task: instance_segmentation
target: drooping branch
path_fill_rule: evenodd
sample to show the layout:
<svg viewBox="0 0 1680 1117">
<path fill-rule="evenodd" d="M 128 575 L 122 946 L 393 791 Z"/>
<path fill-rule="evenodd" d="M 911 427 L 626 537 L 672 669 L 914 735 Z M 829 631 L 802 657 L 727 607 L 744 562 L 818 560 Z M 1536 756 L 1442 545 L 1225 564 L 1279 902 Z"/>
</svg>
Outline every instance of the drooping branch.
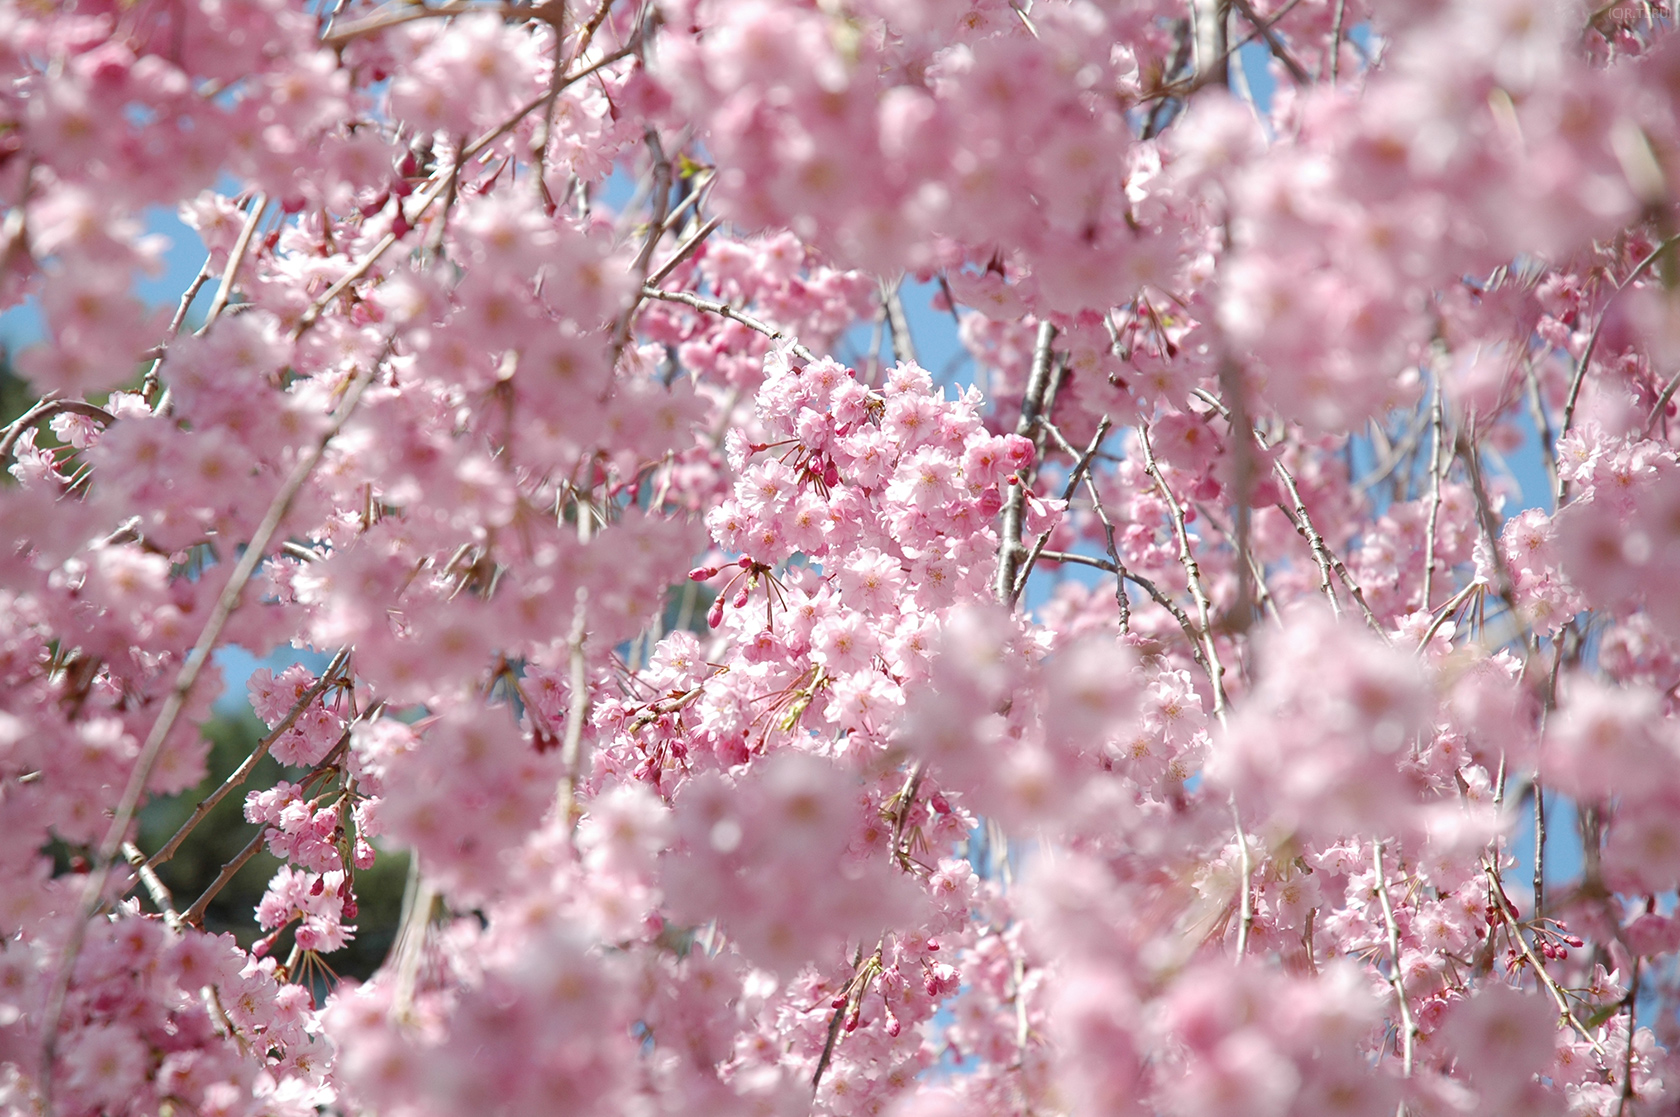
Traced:
<svg viewBox="0 0 1680 1117">
<path fill-rule="evenodd" d="M 1145 468 L 1167 508 L 1181 563 L 1185 571 L 1191 595 L 1197 610 L 1197 633 L 1201 643 L 1204 662 L 1211 685 L 1215 715 L 1223 723 L 1226 707 L 1226 700 L 1223 680 L 1224 672 L 1212 626 L 1213 609 L 1190 538 L 1183 508 L 1167 483 L 1156 461 L 1149 436 L 1147 423 L 1140 423 L 1138 430 Z"/>
<path fill-rule="evenodd" d="M 163 846 L 145 862 L 146 869 L 154 869 L 170 860 L 193 831 L 227 794 L 244 783 L 256 766 L 279 738 L 289 731 L 299 718 L 330 686 L 341 685 L 344 681 L 336 678 L 349 658 L 350 650 L 346 648 L 339 651 L 329 663 L 319 678 L 297 699 L 284 716 L 257 744 L 245 760 L 208 796 L 199 803 L 189 817 Z"/>
<path fill-rule="evenodd" d="M 995 593 L 999 602 L 1007 606 L 1013 605 L 1017 573 L 1025 553 L 1021 540 L 1023 510 L 1027 496 L 1028 478 L 1018 476 L 1010 486 L 1003 505 Z M 1032 365 L 1016 428 L 1017 434 L 1025 438 L 1035 433 L 1050 385 L 1056 327 L 1047 318 L 1038 324 Z"/>
<path fill-rule="evenodd" d="M 709 300 L 687 292 L 665 290 L 645 285 L 642 289 L 642 297 L 678 303 L 737 322 L 778 342 L 787 343 L 791 352 L 807 363 L 816 361 L 815 355 L 790 334 L 742 311 L 727 303 Z"/>
<path fill-rule="evenodd" d="M 188 699 L 255 571 L 268 554 L 269 546 L 299 492 L 318 466 L 327 448 L 356 409 L 362 396 L 384 358 L 370 362 L 352 378 L 338 406 L 315 441 L 302 453 L 271 502 L 220 593 L 200 635 L 181 668 L 134 763 L 129 779 L 86 880 L 79 908 L 42 1017 L 41 1087 L 50 1112 L 50 1091 L 57 1051 L 58 1027 L 75 962 L 85 938 L 87 923 L 101 904 L 113 859 L 135 816 L 164 744 L 187 706 Z"/>
<path fill-rule="evenodd" d="M 1083 453 L 1079 454 L 1064 486 L 1061 501 L 1067 502 L 1084 479 L 1096 454 L 1111 425 L 1110 419 L 1105 415 L 1101 420 L 1091 442 Z M 1049 530 L 1039 535 L 1014 582 L 1008 603 L 1012 604 L 1019 598 L 1038 558 L 1042 554 L 1051 534 Z"/>
</svg>

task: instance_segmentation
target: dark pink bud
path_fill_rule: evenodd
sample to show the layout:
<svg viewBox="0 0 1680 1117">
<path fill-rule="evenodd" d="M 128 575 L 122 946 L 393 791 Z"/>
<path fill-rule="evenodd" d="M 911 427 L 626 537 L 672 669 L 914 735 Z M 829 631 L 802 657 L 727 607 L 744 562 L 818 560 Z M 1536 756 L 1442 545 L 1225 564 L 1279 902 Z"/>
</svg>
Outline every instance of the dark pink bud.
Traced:
<svg viewBox="0 0 1680 1117">
<path fill-rule="evenodd" d="M 707 618 L 709 627 L 716 628 L 721 624 L 724 606 L 724 599 L 720 596 L 713 601 L 708 611 Z"/>
<path fill-rule="evenodd" d="M 713 567 L 697 567 L 690 571 L 688 576 L 691 581 L 699 582 L 708 580 L 716 576 L 719 572 L 717 568 Z"/>
<path fill-rule="evenodd" d="M 318 896 L 322 894 L 324 889 L 324 877 L 317 877 L 311 886 L 309 894 L 312 896 Z"/>
<path fill-rule="evenodd" d="M 1012 468 L 1019 469 L 1027 467 L 1034 461 L 1036 453 L 1033 443 L 1021 435 L 1010 434 L 1004 437 L 1004 448 L 1005 456 Z"/>
<path fill-rule="evenodd" d="M 743 586 L 737 592 L 734 596 L 732 603 L 733 607 L 739 609 L 744 607 L 748 601 L 749 593 L 748 588 Z"/>
<path fill-rule="evenodd" d="M 840 478 L 837 467 L 833 461 L 828 461 L 825 466 L 822 474 L 824 484 L 830 487 L 838 486 Z"/>
</svg>

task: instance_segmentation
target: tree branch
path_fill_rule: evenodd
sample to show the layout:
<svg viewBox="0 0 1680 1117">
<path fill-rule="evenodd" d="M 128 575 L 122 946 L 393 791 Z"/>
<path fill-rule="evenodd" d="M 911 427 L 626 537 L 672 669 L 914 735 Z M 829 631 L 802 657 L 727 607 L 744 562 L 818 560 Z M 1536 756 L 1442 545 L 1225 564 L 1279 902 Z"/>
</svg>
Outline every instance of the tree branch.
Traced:
<svg viewBox="0 0 1680 1117">
<path fill-rule="evenodd" d="M 1016 577 L 1024 552 L 1021 542 L 1022 512 L 1030 482 L 1028 477 L 1018 475 L 1009 490 L 1003 507 L 995 591 L 998 602 L 1013 607 Z M 1016 426 L 1016 435 L 1028 437 L 1035 431 L 1049 386 L 1056 327 L 1047 319 L 1038 324 L 1034 353 L 1028 384 L 1023 398 L 1021 415 Z"/>
<path fill-rule="evenodd" d="M 191 833 L 226 795 L 244 783 L 256 766 L 280 737 L 290 730 L 297 720 L 333 682 L 333 678 L 349 658 L 350 650 L 346 648 L 338 652 L 315 683 L 295 702 L 284 717 L 258 743 L 250 754 L 224 781 L 218 788 L 197 805 L 192 814 L 158 852 L 144 862 L 146 869 L 153 869 L 169 861 Z"/>
<path fill-rule="evenodd" d="M 188 697 L 212 654 L 250 579 L 267 554 L 268 546 L 297 495 L 317 467 L 328 445 L 350 417 L 384 357 L 356 375 L 323 432 L 296 463 L 269 506 L 225 584 L 198 639 L 181 668 L 138 755 L 126 787 L 85 882 L 82 898 L 42 1018 L 41 1087 L 47 1112 L 52 1108 L 50 1095 L 60 1021 L 74 965 L 85 939 L 87 924 L 99 908 L 112 862 L 145 793 L 145 788 L 167 738 L 186 707 Z"/>
</svg>

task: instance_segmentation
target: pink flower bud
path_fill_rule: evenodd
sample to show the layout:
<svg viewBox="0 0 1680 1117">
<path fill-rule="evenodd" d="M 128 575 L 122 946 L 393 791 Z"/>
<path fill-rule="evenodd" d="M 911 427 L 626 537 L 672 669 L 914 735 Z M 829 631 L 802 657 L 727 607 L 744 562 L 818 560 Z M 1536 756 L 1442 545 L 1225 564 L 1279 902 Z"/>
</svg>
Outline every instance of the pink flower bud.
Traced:
<svg viewBox="0 0 1680 1117">
<path fill-rule="evenodd" d="M 708 580 L 716 576 L 719 572 L 717 568 L 713 567 L 697 567 L 690 571 L 688 576 L 691 581 L 700 582 Z"/>
<path fill-rule="evenodd" d="M 1012 468 L 1019 470 L 1031 465 L 1035 459 L 1036 453 L 1033 443 L 1024 437 L 1016 434 L 1004 435 L 1004 450 L 1006 459 Z"/>
</svg>

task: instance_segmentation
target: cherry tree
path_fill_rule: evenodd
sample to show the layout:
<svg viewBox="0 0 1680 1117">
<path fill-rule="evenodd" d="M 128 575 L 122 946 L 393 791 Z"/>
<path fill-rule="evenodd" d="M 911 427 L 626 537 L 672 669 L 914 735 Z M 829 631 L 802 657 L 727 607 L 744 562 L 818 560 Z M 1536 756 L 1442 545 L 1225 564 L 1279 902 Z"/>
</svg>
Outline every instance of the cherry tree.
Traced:
<svg viewBox="0 0 1680 1117">
<path fill-rule="evenodd" d="M 0 436 L 0 1103 L 13 1114 L 608 1114 L 1062 1115 L 1653 1114 L 1674 1111 L 1680 1042 L 1680 591 L 1680 209 L 1680 43 L 1666 2 L 1628 0 L 507 0 L 14 0 L 0 5 L 0 307 L 35 306 L 46 336 L 16 358 L 37 399 Z M 318 653 L 246 686 L 267 734 L 231 776 L 208 788 L 203 736 L 228 646 Z M 318 981 L 361 924 L 357 876 L 398 850 L 413 858 L 395 947 L 370 981 Z M 173 896 L 160 872 L 228 795 L 242 799 L 249 838 L 199 896 Z M 133 293 L 163 251 L 146 219 L 177 210 L 208 254 L 172 315 Z M 283 860 L 242 939 L 203 931 L 206 906 L 263 849 Z M 959 380 L 917 363 L 927 293 L 973 361 Z M 142 846 L 137 812 L 186 791 L 195 807 L 173 838 Z"/>
</svg>

